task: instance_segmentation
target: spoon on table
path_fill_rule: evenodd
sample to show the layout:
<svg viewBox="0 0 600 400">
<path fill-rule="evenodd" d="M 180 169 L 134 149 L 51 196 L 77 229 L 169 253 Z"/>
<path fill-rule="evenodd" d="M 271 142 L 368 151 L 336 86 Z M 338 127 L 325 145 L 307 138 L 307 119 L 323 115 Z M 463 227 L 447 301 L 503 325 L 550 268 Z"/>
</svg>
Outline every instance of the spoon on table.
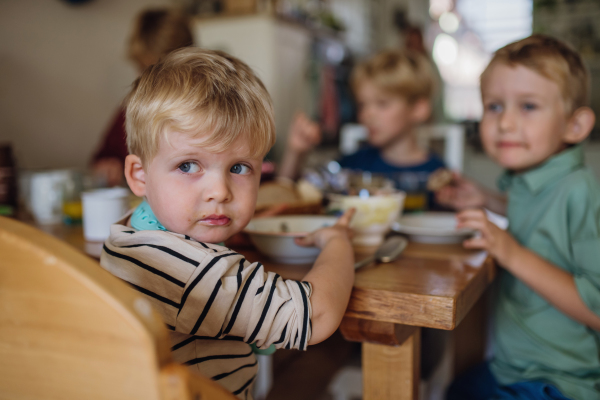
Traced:
<svg viewBox="0 0 600 400">
<path fill-rule="evenodd" d="M 367 258 L 358 262 L 354 266 L 355 270 L 369 264 L 375 260 L 378 262 L 388 263 L 396 259 L 402 252 L 406 248 L 408 241 L 405 237 L 399 236 L 392 236 L 385 241 L 377 250 L 374 255 L 370 256 Z"/>
</svg>

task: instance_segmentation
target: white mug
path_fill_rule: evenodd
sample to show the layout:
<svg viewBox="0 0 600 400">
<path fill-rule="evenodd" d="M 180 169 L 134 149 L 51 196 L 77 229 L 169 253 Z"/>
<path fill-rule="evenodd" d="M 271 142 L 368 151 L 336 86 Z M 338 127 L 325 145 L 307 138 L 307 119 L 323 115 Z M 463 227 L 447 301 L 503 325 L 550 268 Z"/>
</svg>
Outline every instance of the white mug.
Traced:
<svg viewBox="0 0 600 400">
<path fill-rule="evenodd" d="M 129 191 L 124 188 L 112 188 L 108 189 L 99 189 L 82 193 L 83 217 L 84 238 L 89 241 L 104 241 L 110 236 L 110 226 L 117 221 L 128 211 L 129 205 L 128 201 Z"/>
<path fill-rule="evenodd" d="M 63 197 L 63 188 L 65 184 L 71 177 L 71 171 L 67 170 L 50 170 L 46 171 L 32 172 L 29 177 L 28 194 L 28 205 L 37 223 L 42 224 L 55 224 L 61 222 L 63 213 L 62 211 Z"/>
</svg>

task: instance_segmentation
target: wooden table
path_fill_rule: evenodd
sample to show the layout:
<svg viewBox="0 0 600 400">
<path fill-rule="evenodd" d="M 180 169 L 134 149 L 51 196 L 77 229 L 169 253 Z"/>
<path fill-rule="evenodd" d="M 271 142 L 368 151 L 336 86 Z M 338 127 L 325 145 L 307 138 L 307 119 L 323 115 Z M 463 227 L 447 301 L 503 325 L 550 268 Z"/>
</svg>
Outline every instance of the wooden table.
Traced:
<svg viewBox="0 0 600 400">
<path fill-rule="evenodd" d="M 464 250 L 460 244 L 438 245 L 410 243 L 400 258 L 389 264 L 373 264 L 363 268 L 357 272 L 351 299 L 340 328 L 346 340 L 363 342 L 363 400 L 404 399 L 418 399 L 420 356 L 420 328 L 425 327 L 456 331 L 453 342 L 455 357 L 454 370 L 460 372 L 482 360 L 485 337 L 485 305 L 479 301 L 485 291 L 494 279 L 496 271 L 493 261 L 478 252 Z M 261 260 L 267 269 L 278 273 L 286 278 L 301 279 L 311 266 L 294 266 L 265 262 L 264 257 L 254 251 L 242 251 L 249 261 Z M 355 259 L 359 260 L 375 252 L 374 248 L 357 251 Z"/>
<path fill-rule="evenodd" d="M 465 250 L 459 245 L 435 245 L 410 243 L 400 258 L 391 263 L 366 266 L 357 272 L 354 287 L 349 305 L 340 328 L 346 340 L 363 342 L 363 400 L 404 399 L 418 399 L 420 352 L 420 328 L 426 327 L 453 331 L 458 326 L 454 352 L 462 357 L 462 365 L 455 365 L 460 370 L 480 359 L 483 346 L 483 307 L 476 305 L 495 276 L 495 267 L 491 259 L 482 257 L 480 253 Z M 101 243 L 88 243 L 84 240 L 81 227 L 54 226 L 43 229 L 85 252 L 99 254 Z M 311 266 L 295 266 L 265 261 L 264 257 L 252 249 L 238 249 L 250 261 L 261 260 L 267 270 L 278 272 L 283 278 L 302 279 Z M 356 259 L 359 260 L 373 253 L 375 249 L 357 250 Z"/>
</svg>

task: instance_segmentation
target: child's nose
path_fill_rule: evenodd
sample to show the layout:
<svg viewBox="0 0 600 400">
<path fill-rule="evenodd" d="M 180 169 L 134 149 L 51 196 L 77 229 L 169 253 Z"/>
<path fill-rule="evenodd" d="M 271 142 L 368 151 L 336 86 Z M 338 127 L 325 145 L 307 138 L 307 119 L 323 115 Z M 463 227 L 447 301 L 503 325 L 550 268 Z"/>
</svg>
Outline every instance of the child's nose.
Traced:
<svg viewBox="0 0 600 400">
<path fill-rule="evenodd" d="M 515 129 L 517 122 L 515 113 L 512 109 L 508 108 L 504 110 L 500 116 L 499 126 L 502 131 L 511 131 Z"/>
<path fill-rule="evenodd" d="M 207 186 L 204 190 L 204 200 L 208 202 L 210 201 L 221 202 L 226 202 L 230 201 L 232 196 L 228 184 L 224 178 L 216 177 L 209 182 L 206 182 Z"/>
</svg>

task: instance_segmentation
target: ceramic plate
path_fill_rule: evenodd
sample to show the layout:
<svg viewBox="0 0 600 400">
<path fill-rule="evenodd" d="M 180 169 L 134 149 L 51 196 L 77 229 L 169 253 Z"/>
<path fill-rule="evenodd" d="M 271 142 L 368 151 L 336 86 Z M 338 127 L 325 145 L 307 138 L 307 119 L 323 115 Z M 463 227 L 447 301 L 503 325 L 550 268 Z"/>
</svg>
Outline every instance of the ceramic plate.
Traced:
<svg viewBox="0 0 600 400">
<path fill-rule="evenodd" d="M 392 229 L 400 233 L 408 235 L 411 241 L 425 243 L 459 243 L 468 237 L 473 235 L 475 231 L 471 229 L 456 229 L 456 221 L 455 214 L 450 212 L 425 212 L 427 213 L 402 215 L 393 225 Z"/>
</svg>

